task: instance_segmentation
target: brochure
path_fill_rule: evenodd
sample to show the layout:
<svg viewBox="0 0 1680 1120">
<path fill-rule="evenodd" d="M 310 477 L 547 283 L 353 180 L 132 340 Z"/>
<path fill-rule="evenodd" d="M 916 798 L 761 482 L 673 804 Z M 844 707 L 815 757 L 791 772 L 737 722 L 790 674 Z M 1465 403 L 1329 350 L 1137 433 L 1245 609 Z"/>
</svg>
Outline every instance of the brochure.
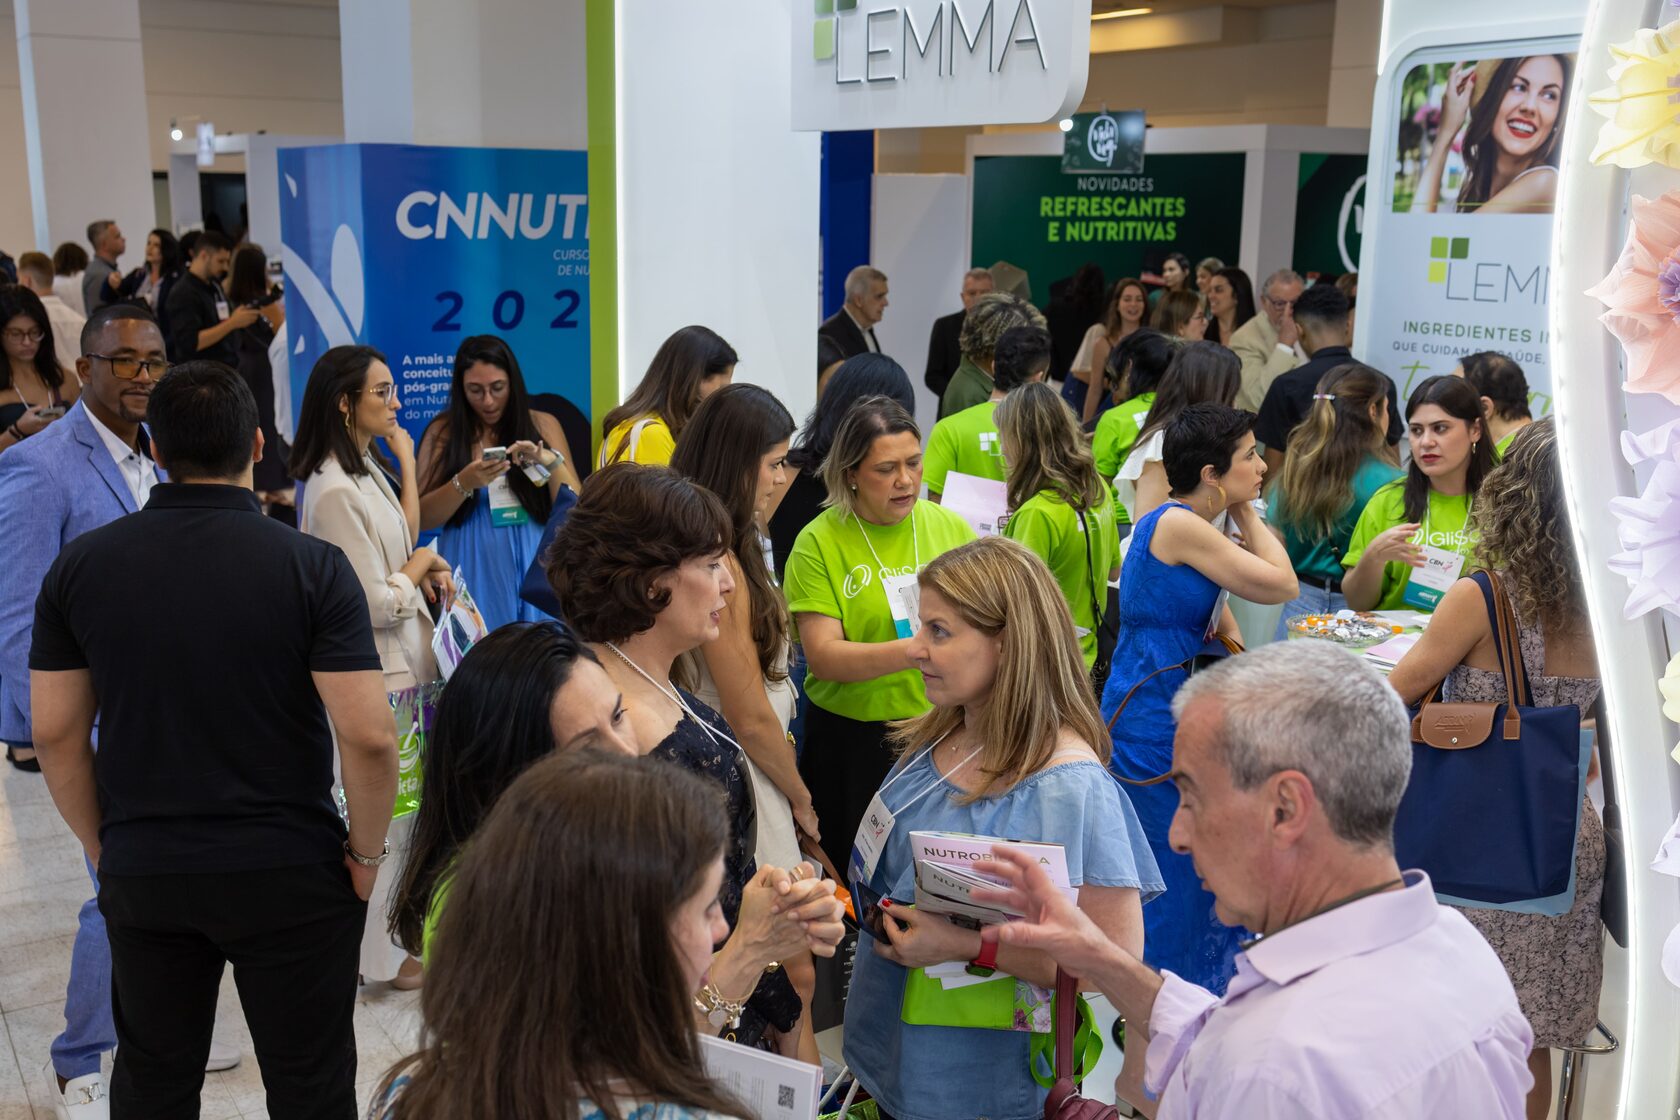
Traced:
<svg viewBox="0 0 1680 1120">
<path fill-rule="evenodd" d="M 953 471 L 947 474 L 940 504 L 963 517 L 975 530 L 979 536 L 1001 535 L 1008 516 L 1007 486 L 1002 482 Z"/>
<path fill-rule="evenodd" d="M 821 1091 L 822 1069 L 778 1055 L 733 1043 L 711 1035 L 700 1034 L 703 1059 L 711 1078 L 747 1106 L 748 1114 L 764 1120 L 815 1120 Z"/>
<path fill-rule="evenodd" d="M 451 606 L 438 619 L 434 627 L 432 647 L 443 680 L 447 682 L 470 648 L 488 634 L 488 626 L 467 588 L 462 571 L 457 567 L 453 573 L 455 596 Z"/>
<path fill-rule="evenodd" d="M 995 858 L 993 846 L 1002 845 L 1034 855 L 1054 883 L 1074 899 L 1078 892 L 1070 885 L 1065 851 L 1062 845 L 937 831 L 913 831 L 909 834 L 916 886 L 915 903 L 919 910 L 940 914 L 961 925 L 976 928 L 984 924 L 996 924 L 1022 916 L 1017 912 L 974 901 L 972 893 L 975 888 L 1000 885 L 1000 880 L 986 871 Z"/>
</svg>

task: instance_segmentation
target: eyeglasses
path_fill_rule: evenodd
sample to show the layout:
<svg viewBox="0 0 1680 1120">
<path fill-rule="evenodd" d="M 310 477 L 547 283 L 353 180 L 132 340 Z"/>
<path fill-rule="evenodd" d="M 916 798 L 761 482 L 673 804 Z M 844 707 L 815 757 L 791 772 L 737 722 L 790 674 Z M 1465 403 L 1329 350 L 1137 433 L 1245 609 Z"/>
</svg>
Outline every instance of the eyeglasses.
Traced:
<svg viewBox="0 0 1680 1120">
<path fill-rule="evenodd" d="M 374 387 L 364 387 L 357 392 L 372 393 L 384 403 L 389 404 L 396 395 L 396 386 L 394 382 L 380 386 Z"/>
<path fill-rule="evenodd" d="M 29 329 L 19 329 L 9 328 L 4 331 L 4 336 L 7 341 L 27 343 L 40 343 L 46 335 L 41 330 L 33 328 Z"/>
<path fill-rule="evenodd" d="M 109 363 L 113 374 L 120 380 L 135 380 L 143 370 L 154 381 L 160 379 L 168 368 L 168 361 L 163 358 L 144 359 L 131 357 L 94 354 L 87 354 L 86 357 L 105 361 Z"/>
<path fill-rule="evenodd" d="M 1280 300 L 1265 294 L 1263 298 L 1265 303 L 1277 310 L 1282 310 L 1293 306 L 1296 300 Z"/>
</svg>

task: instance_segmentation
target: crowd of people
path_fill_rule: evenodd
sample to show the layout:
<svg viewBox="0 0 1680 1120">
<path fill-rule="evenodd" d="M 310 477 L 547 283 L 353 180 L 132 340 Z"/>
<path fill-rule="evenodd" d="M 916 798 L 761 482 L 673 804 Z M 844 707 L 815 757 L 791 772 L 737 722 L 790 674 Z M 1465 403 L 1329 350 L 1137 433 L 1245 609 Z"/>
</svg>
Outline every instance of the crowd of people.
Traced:
<svg viewBox="0 0 1680 1120">
<path fill-rule="evenodd" d="M 705 1068 L 701 1033 L 819 1065 L 818 1014 L 844 1015 L 844 1061 L 875 1117 L 1040 1116 L 1046 1094 L 1033 1065 L 1059 971 L 1110 998 L 1128 1029 L 1119 1097 L 1158 1117 L 1545 1115 L 1550 1048 L 1579 1044 L 1596 1016 L 1605 832 L 1589 803 L 1580 816 L 1574 907 L 1560 917 L 1438 904 L 1427 872 L 1397 865 L 1392 831 L 1412 762 L 1408 709 L 1440 686 L 1453 700 L 1504 701 L 1500 654 L 1472 569 L 1502 572 L 1533 689 L 1546 703 L 1591 706 L 1598 682 L 1549 419 L 1533 420 L 1521 367 L 1487 352 L 1407 389 L 1351 355 L 1354 277 L 1308 283 L 1284 268 L 1255 288 L 1243 270 L 1173 252 L 1150 282 L 1080 270 L 1049 314 L 978 267 L 962 278 L 962 310 L 933 323 L 924 383 L 941 398 L 931 431 L 918 426 L 910 377 L 874 337 L 888 305 L 887 276 L 862 266 L 819 331 L 818 403 L 800 423 L 768 388 L 734 381 L 738 352 L 701 324 L 675 331 L 587 446 L 572 446 L 503 338 L 480 334 L 457 346 L 447 407 L 411 438 L 394 370 L 373 346 L 334 346 L 316 362 L 295 410 L 285 389 L 283 312 L 261 248 L 153 231 L 144 268 L 120 277 L 121 231 L 96 222 L 79 283 L 61 283 L 76 254 L 26 254 L 0 296 L 0 734 L 13 767 L 39 772 L 84 850 L 93 891 L 79 918 L 62 1034 L 46 1072 L 61 1117 L 195 1116 L 204 1071 L 240 1060 L 211 1037 L 218 978 L 232 964 L 273 1116 L 400 1119 L 481 1115 L 745 1117 L 752 1113 Z M 991 898 L 1021 921 L 958 924 L 921 908 L 912 832 L 1036 841 L 1063 853 L 1065 884 L 1011 847 L 996 850 Z M 419 1044 L 360 1102 L 352 1011 L 358 983 L 420 989 Z M 1434 615 L 1390 677 L 1323 641 L 1286 641 L 1289 619 L 1345 609 Z M 445 679 L 432 642 L 460 572 L 489 629 Z M 399 695 L 430 704 L 413 812 L 398 808 Z M 947 499 L 964 476 L 1003 489 L 1007 514 L 988 527 Z M 1277 634 L 1242 634 L 1231 598 L 1283 608 Z"/>
</svg>

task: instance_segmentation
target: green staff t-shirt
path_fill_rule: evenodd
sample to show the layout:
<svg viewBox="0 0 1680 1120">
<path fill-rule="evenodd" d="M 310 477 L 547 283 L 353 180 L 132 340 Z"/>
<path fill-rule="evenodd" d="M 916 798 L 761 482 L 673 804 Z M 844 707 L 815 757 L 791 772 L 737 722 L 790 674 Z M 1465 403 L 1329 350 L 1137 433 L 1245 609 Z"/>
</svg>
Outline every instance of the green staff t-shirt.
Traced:
<svg viewBox="0 0 1680 1120">
<path fill-rule="evenodd" d="M 846 641 L 869 643 L 895 641 L 899 637 L 880 578 L 884 567 L 886 576 L 914 575 L 934 558 L 976 538 L 965 519 L 933 503 L 917 501 L 910 515 L 893 527 L 868 524 L 835 508 L 826 509 L 800 532 L 786 563 L 783 585 L 790 614 L 815 613 L 840 620 Z M 823 680 L 813 671 L 807 676 L 805 687 L 810 700 L 830 712 L 858 721 L 875 722 L 914 717 L 929 708 L 920 671 L 908 669 L 867 681 L 847 684 Z"/>
<path fill-rule="evenodd" d="M 930 435 L 924 459 L 924 479 L 931 493 L 944 493 L 946 476 L 953 471 L 996 481 L 1006 481 L 1006 470 L 1001 451 L 995 417 L 998 402 L 987 401 L 937 421 Z"/>
<path fill-rule="evenodd" d="M 1100 415 L 1093 437 L 1093 452 L 1099 473 L 1105 481 L 1112 481 L 1134 446 L 1156 396 L 1155 392 L 1149 392 L 1127 400 Z M 1131 520 L 1117 497 L 1114 504 L 1118 523 L 1129 524 Z"/>
<path fill-rule="evenodd" d="M 1105 482 L 1101 501 L 1085 516 L 1083 530 L 1078 512 L 1053 490 L 1040 491 L 1011 514 L 1002 535 L 1028 547 L 1045 561 L 1067 601 L 1075 625 L 1087 669 L 1091 668 L 1097 656 L 1097 621 L 1094 605 L 1106 605 L 1108 575 L 1118 563 L 1118 537 L 1111 491 Z"/>
<path fill-rule="evenodd" d="M 1475 564 L 1475 541 L 1467 526 L 1471 504 L 1469 495 L 1446 496 L 1432 490 L 1428 494 L 1428 509 L 1419 532 L 1414 538 L 1415 543 L 1457 552 L 1465 558 L 1464 574 Z M 1383 487 L 1375 493 L 1359 518 L 1342 561 L 1343 568 L 1350 570 L 1356 566 L 1370 542 L 1382 532 L 1407 522 L 1404 507 L 1404 479 Z M 1381 596 L 1375 608 L 1379 611 L 1413 609 L 1405 600 L 1406 585 L 1413 569 L 1404 563 L 1393 562 L 1385 565 Z"/>
</svg>

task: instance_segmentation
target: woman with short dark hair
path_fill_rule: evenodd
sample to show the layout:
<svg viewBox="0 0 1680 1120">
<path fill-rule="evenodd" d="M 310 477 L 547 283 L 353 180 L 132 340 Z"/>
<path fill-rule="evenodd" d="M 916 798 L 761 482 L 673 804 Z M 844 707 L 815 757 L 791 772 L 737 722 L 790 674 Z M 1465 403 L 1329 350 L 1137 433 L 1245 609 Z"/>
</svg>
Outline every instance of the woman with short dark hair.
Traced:
<svg viewBox="0 0 1680 1120">
<path fill-rule="evenodd" d="M 1253 416 L 1220 403 L 1196 403 L 1184 408 L 1164 427 L 1162 460 L 1171 499 L 1137 520 L 1121 572 L 1119 636 L 1101 706 L 1113 734 L 1112 770 L 1123 779 L 1137 783 L 1170 772 L 1176 726 L 1170 703 L 1186 674 L 1176 669 L 1217 632 L 1240 642 L 1225 601 L 1232 594 L 1262 605 L 1288 602 L 1299 589 L 1286 550 L 1253 508 L 1266 470 L 1252 431 Z M 1131 787 L 1131 796 L 1167 885 L 1166 894 L 1145 908 L 1145 960 L 1220 994 L 1232 974 L 1243 931 L 1224 925 L 1215 914 L 1213 895 L 1203 889 L 1190 857 L 1174 850 L 1168 835 L 1180 796 L 1170 783 Z M 1223 515 L 1241 533 L 1240 543 L 1214 525 Z"/>
<path fill-rule="evenodd" d="M 545 560 L 547 573 L 565 617 L 590 645 L 626 701 L 635 738 L 643 750 L 715 781 L 723 794 L 731 826 L 721 896 L 725 917 L 740 926 L 712 963 L 707 1012 L 746 1005 L 757 1033 L 789 1053 L 798 1049 L 801 1002 L 784 969 L 770 967 L 804 948 L 829 957 L 842 932 L 837 911 L 807 930 L 767 911 L 778 905 L 774 883 L 806 876 L 810 868 L 757 867 L 753 856 L 756 826 L 749 771 L 736 735 L 721 716 L 671 680 L 679 657 L 720 637 L 722 616 L 735 585 L 724 558 L 733 545 L 734 527 L 728 511 L 716 496 L 667 467 L 615 464 L 591 475 Z M 812 892 L 821 883 L 805 883 L 798 899 L 825 915 Z"/>
</svg>

